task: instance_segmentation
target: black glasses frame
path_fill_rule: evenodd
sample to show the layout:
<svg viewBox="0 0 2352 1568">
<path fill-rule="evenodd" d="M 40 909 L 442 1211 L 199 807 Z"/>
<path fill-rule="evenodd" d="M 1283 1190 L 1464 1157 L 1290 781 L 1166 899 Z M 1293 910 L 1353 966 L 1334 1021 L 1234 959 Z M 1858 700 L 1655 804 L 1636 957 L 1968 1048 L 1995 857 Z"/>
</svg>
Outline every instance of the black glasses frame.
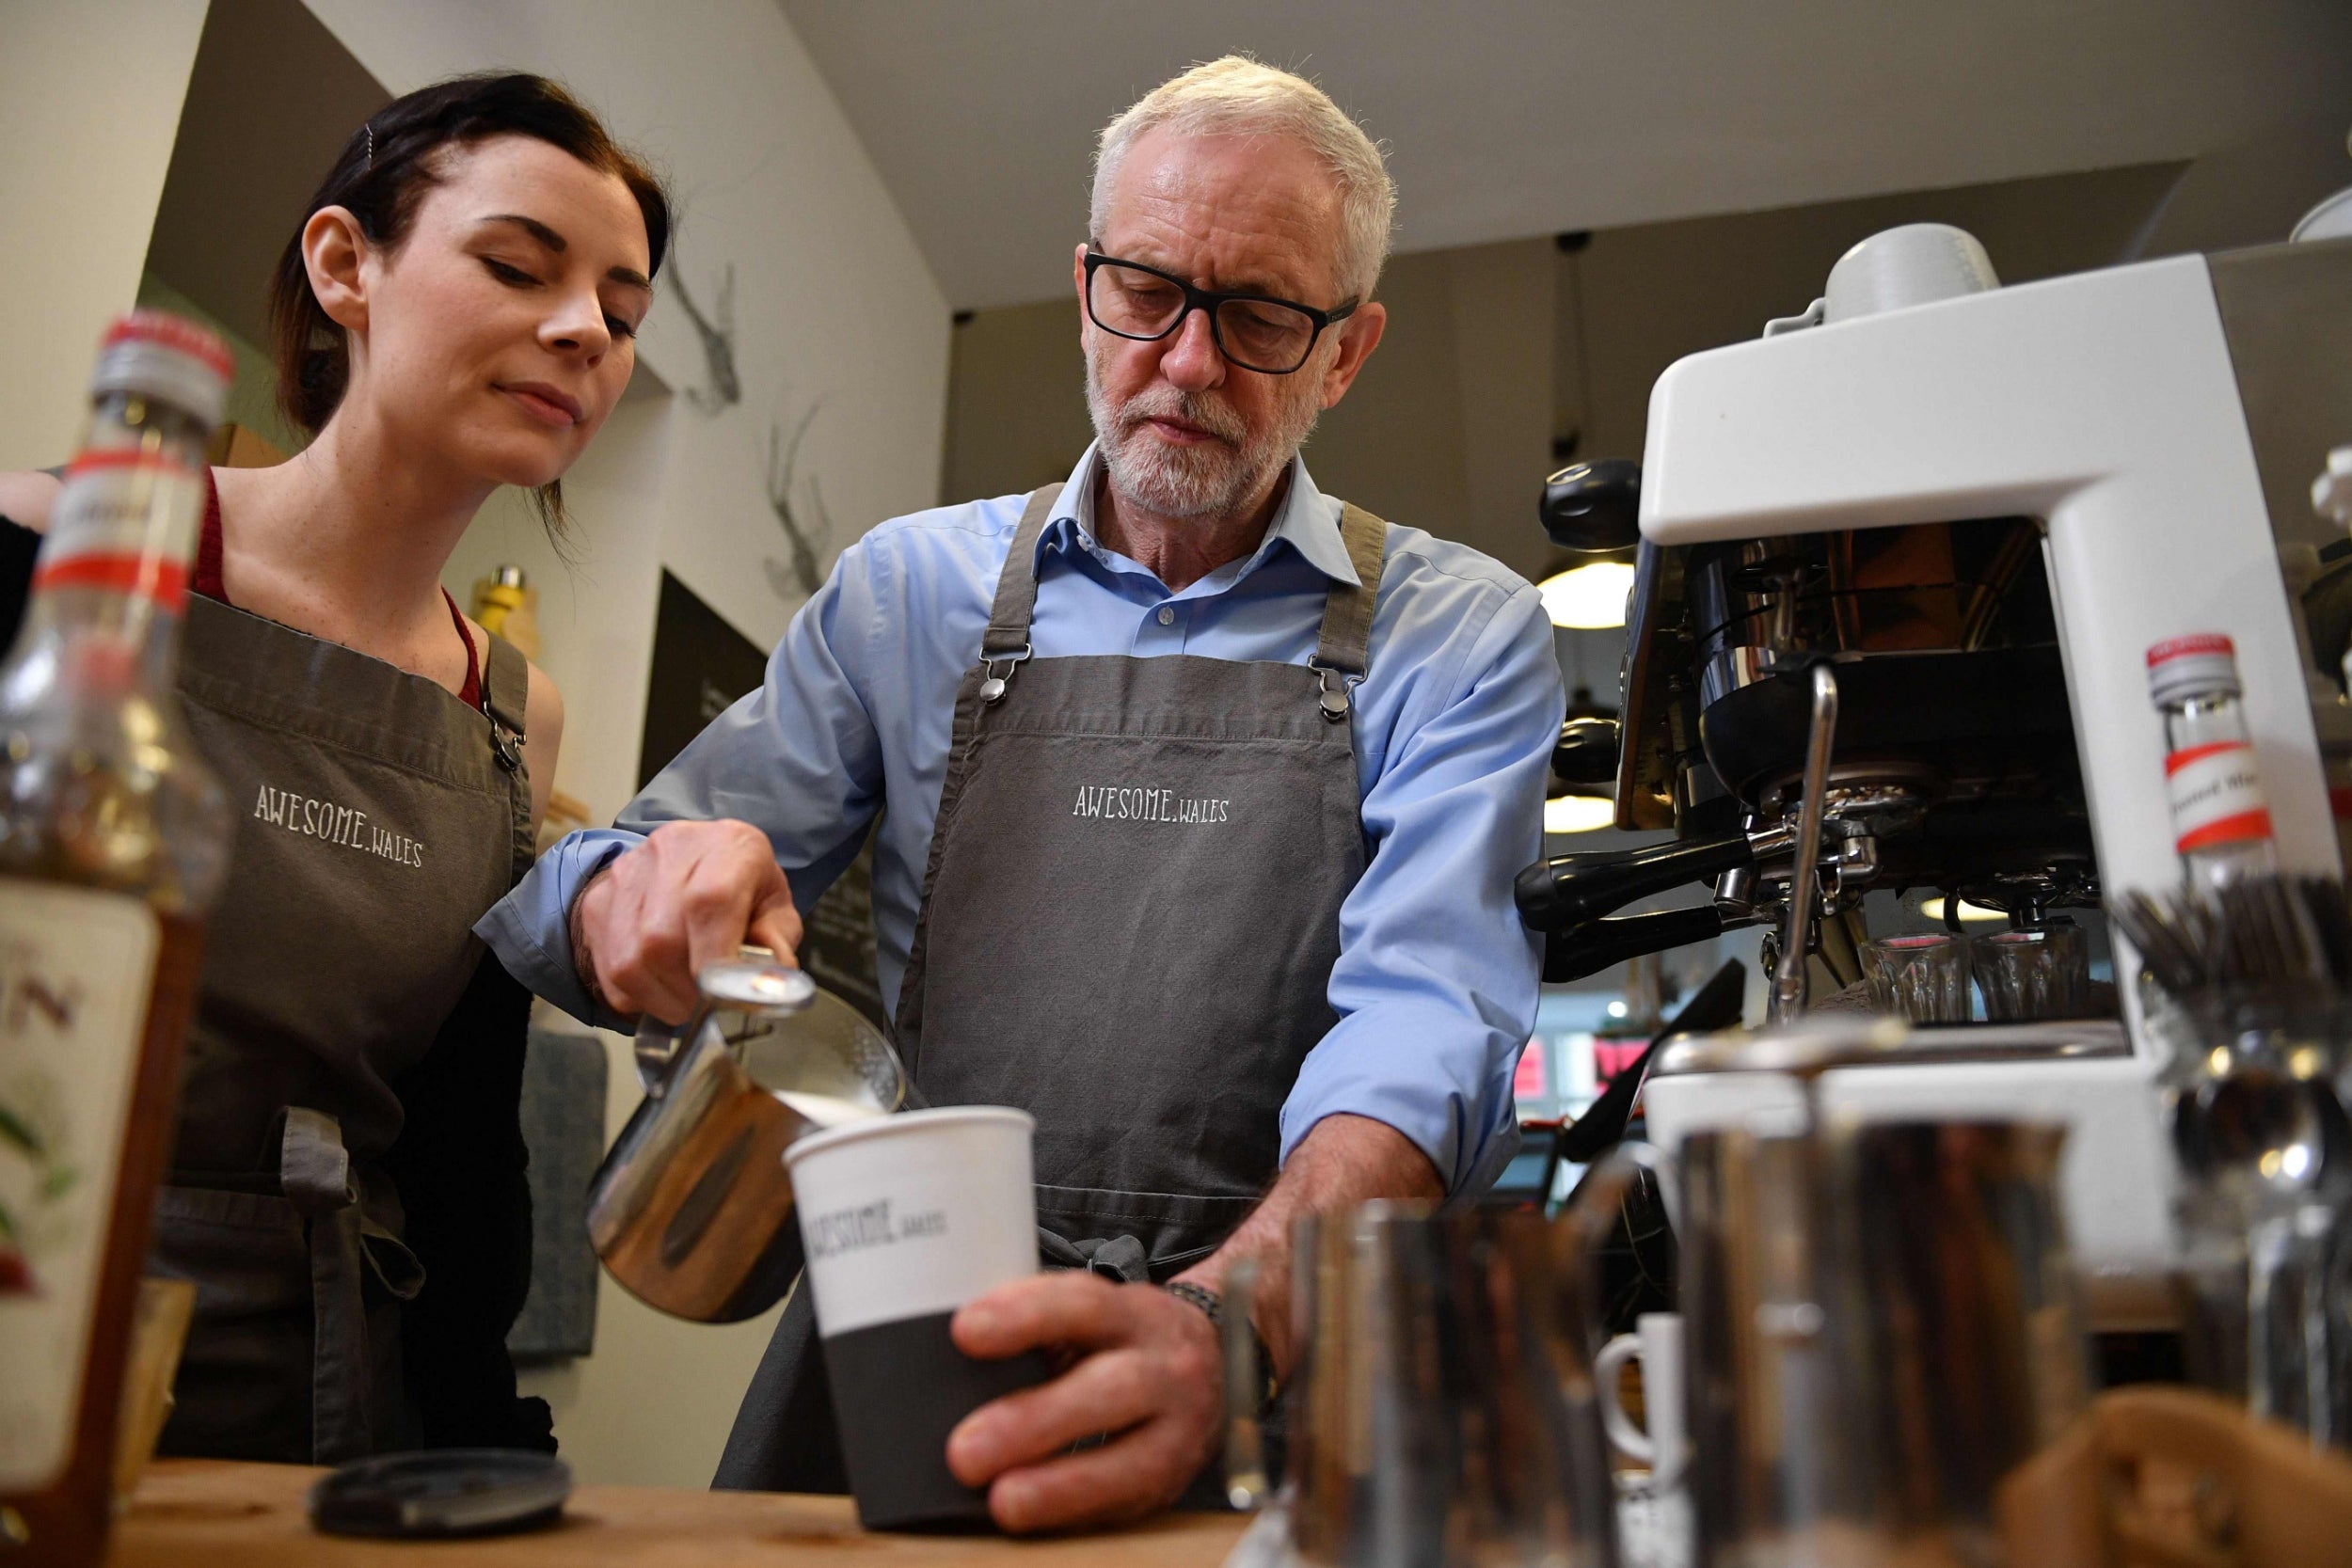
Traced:
<svg viewBox="0 0 2352 1568">
<path fill-rule="evenodd" d="M 1107 255 L 1089 245 L 1084 260 L 1085 277 L 1084 302 L 1089 319 L 1104 331 L 1132 341 L 1158 341 L 1179 331 L 1189 315 L 1198 309 L 1207 312 L 1214 340 L 1222 357 L 1237 368 L 1270 375 L 1287 375 L 1304 368 L 1325 330 L 1349 318 L 1361 303 L 1352 299 L 1327 311 L 1295 301 L 1250 292 L 1216 292 L 1197 288 L 1186 279 L 1149 264 Z M 1218 324 L 1218 308 L 1229 302 L 1246 302 L 1276 306 L 1298 312 L 1311 323 L 1313 330 L 1297 362 L 1281 371 L 1252 364 L 1237 356 L 1226 346 Z M 1097 271 L 1106 265 L 1134 270 L 1166 281 L 1182 291 L 1184 303 L 1167 327 L 1154 334 L 1131 333 L 1108 326 L 1095 313 L 1090 293 Z"/>
</svg>

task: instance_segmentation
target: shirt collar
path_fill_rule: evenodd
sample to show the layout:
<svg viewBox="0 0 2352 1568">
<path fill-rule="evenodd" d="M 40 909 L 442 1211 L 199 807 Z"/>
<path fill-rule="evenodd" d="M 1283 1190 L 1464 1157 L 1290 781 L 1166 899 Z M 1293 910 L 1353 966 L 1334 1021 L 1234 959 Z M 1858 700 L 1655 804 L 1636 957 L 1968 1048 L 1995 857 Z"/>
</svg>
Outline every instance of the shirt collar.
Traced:
<svg viewBox="0 0 2352 1568">
<path fill-rule="evenodd" d="M 1290 463 L 1287 491 L 1257 556 L 1261 561 L 1274 544 L 1286 542 L 1309 563 L 1333 580 L 1352 586 L 1362 586 L 1336 520 L 1336 509 L 1329 505 L 1310 476 L 1302 457 L 1295 454 Z M 1100 443 L 1093 443 L 1082 454 L 1058 497 L 1039 543 L 1041 553 L 1051 542 L 1075 546 L 1080 535 L 1095 537 L 1094 499 Z"/>
</svg>

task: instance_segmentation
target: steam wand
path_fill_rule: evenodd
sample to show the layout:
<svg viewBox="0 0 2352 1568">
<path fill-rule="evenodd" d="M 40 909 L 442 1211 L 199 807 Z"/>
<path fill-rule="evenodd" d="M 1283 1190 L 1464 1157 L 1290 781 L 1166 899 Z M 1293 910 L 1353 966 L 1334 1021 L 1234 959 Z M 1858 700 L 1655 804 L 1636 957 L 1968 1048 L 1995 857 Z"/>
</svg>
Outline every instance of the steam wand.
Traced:
<svg viewBox="0 0 2352 1568">
<path fill-rule="evenodd" d="M 1806 1007 L 1809 981 L 1807 967 L 1817 893 L 1817 870 L 1830 764 L 1838 707 L 1838 689 L 1835 675 L 1826 662 L 1811 667 L 1811 714 L 1786 927 L 1773 982 L 1768 1017 L 1776 1023 L 1800 1016 Z"/>
</svg>

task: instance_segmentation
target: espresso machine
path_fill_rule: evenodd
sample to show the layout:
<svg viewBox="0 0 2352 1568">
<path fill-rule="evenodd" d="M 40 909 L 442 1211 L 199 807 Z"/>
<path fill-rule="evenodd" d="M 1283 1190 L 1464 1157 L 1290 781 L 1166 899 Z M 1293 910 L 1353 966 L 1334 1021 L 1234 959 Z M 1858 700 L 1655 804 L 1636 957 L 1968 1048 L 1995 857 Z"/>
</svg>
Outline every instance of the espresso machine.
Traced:
<svg viewBox="0 0 2352 1568">
<path fill-rule="evenodd" d="M 1840 261 L 1822 300 L 1751 341 L 1674 363 L 1653 388 L 1645 462 L 1566 469 L 1546 496 L 1547 531 L 1572 551 L 1638 550 L 1618 720 L 1571 723 L 1554 763 L 1565 779 L 1614 791 L 1618 827 L 1677 833 L 1653 848 L 1561 856 L 1527 868 L 1518 889 L 1524 917 L 1547 935 L 1547 980 L 1570 980 L 1627 958 L 1763 925 L 1777 1024 L 1804 1033 L 1805 951 L 1816 929 L 1875 888 L 1921 888 L 2005 911 L 2025 928 L 2122 890 L 2176 885 L 2160 721 L 2148 699 L 2145 651 L 2182 632 L 2223 631 L 2233 640 L 2284 871 L 2344 876 L 2330 792 L 2351 809 L 2352 721 L 2339 671 L 2352 623 L 2352 549 L 2311 500 L 2330 449 L 2352 438 L 2352 238 L 2163 260 L 2004 288 L 1972 237 L 1921 224 L 1873 237 Z M 1755 1072 L 1707 1040 L 1664 1053 L 1645 1092 L 1652 1140 L 1804 1108 L 1874 1119 L 1971 1117 L 2065 1122 L 2062 1192 L 2090 1310 L 2101 1327 L 2155 1326 L 2167 1318 L 2169 1171 L 2153 1081 L 2162 1050 L 2140 1008 L 2136 956 L 2118 939 L 2114 1018 L 1910 1029 L 1857 1020 L 1798 1072 Z M 1702 895 L 1678 908 L 1619 912 L 1679 888 Z"/>
</svg>

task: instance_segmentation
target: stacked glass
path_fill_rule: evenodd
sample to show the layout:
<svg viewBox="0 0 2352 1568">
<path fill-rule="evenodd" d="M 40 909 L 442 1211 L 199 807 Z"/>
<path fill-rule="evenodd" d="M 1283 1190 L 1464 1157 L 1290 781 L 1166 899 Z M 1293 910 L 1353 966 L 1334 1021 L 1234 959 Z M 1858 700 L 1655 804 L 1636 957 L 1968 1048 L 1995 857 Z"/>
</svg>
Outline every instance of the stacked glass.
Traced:
<svg viewBox="0 0 2352 1568">
<path fill-rule="evenodd" d="M 1966 1022 L 1972 1015 L 1969 1003 L 1970 954 L 1968 946 L 1960 937 L 1943 933 L 1879 939 L 1861 944 L 1862 962 L 1875 1009 L 1920 1023 Z"/>
<path fill-rule="evenodd" d="M 2055 920 L 2038 928 L 2004 930 L 1973 939 L 1972 966 L 1989 1021 L 2079 1018 L 2088 1012 L 2090 980 L 2086 940 L 2081 928 L 2068 921 Z"/>
</svg>

